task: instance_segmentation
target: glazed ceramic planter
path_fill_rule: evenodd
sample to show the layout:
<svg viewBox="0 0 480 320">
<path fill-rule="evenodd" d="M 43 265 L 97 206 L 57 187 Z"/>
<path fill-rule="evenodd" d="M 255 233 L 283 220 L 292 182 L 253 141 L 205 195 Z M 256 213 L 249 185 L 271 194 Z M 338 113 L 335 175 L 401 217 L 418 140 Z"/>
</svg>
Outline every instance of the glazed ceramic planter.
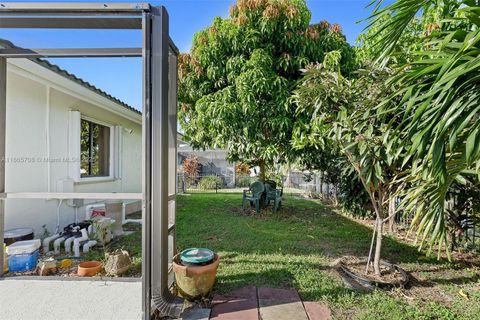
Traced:
<svg viewBox="0 0 480 320">
<path fill-rule="evenodd" d="M 178 290 L 180 295 L 188 299 L 194 299 L 202 296 L 206 296 L 212 289 L 215 281 L 216 275 L 220 260 L 219 256 L 216 253 L 214 259 L 210 264 L 204 265 L 192 265 L 187 266 L 180 263 L 179 255 L 176 255 L 173 260 L 173 269 Z"/>
</svg>

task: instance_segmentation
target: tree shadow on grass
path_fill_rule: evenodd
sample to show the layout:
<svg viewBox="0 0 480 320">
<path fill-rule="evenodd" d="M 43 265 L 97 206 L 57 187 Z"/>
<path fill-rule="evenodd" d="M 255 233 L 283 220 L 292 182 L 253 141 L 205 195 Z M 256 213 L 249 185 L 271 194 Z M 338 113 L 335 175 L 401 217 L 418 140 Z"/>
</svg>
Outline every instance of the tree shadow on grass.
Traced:
<svg viewBox="0 0 480 320">
<path fill-rule="evenodd" d="M 298 237 L 293 236 L 293 244 L 283 247 L 285 254 L 312 254 L 319 253 L 332 258 L 336 258 L 347 255 L 362 257 L 368 255 L 372 234 L 372 229 L 336 213 L 323 206 L 296 208 L 291 205 L 286 205 L 280 212 L 274 214 L 267 211 L 252 215 L 248 211 L 243 215 L 266 222 L 271 221 L 284 222 L 287 229 L 291 223 L 305 225 L 304 230 L 299 230 Z M 386 235 L 384 238 L 382 252 L 383 258 L 394 263 L 410 263 L 418 261 L 420 257 L 425 257 L 415 247 L 396 240 Z M 255 226 L 256 232 L 266 234 L 271 231 L 266 224 Z M 242 215 L 243 210 L 238 207 L 225 207 L 227 211 L 235 215 Z M 269 253 L 262 250 L 261 242 L 256 249 L 260 252 Z"/>
<path fill-rule="evenodd" d="M 340 283 L 336 282 L 332 279 L 325 279 L 330 285 L 322 286 L 313 286 L 305 290 L 298 289 L 298 284 L 294 274 L 284 267 L 279 269 L 255 272 L 248 272 L 231 275 L 219 276 L 213 290 L 219 294 L 228 294 L 237 289 L 250 285 L 254 285 L 258 287 L 273 287 L 277 288 L 298 290 L 299 294 L 304 301 L 316 301 L 326 296 L 334 300 L 340 297 L 354 293 L 359 294 L 367 294 L 364 292 L 359 292 L 346 288 Z M 323 277 L 328 277 L 328 275 L 323 275 Z"/>
<path fill-rule="evenodd" d="M 186 196 L 180 206 L 177 235 L 181 248 L 192 246 L 205 246 L 221 253 L 222 260 L 219 272 L 219 281 L 216 287 L 220 292 L 226 292 L 249 284 L 299 288 L 307 299 L 318 299 L 326 295 L 334 297 L 352 292 L 343 287 L 337 278 L 337 283 L 329 285 L 326 282 L 335 280 L 328 265 L 332 260 L 346 255 L 364 257 L 368 255 L 372 234 L 372 228 L 338 214 L 318 202 L 287 198 L 281 211 L 274 213 L 270 210 L 258 213 L 241 209 L 241 194 L 236 194 Z M 414 247 L 385 235 L 382 251 L 382 258 L 397 264 L 411 264 L 417 267 L 447 265 L 445 260 L 428 259 Z"/>
</svg>

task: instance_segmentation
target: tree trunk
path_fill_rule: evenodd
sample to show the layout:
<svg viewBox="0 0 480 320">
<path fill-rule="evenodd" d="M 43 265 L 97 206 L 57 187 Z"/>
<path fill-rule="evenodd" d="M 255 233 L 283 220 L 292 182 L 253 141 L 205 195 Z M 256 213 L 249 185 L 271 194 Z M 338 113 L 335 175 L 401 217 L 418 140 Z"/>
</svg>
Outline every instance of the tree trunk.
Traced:
<svg viewBox="0 0 480 320">
<path fill-rule="evenodd" d="M 377 214 L 376 224 L 377 224 L 376 245 L 375 250 L 374 263 L 373 261 L 375 275 L 377 276 L 381 276 L 380 263 L 381 256 L 382 238 L 383 234 L 382 230 L 383 226 L 383 218 Z M 380 207 L 379 210 L 381 210 Z"/>
<path fill-rule="evenodd" d="M 320 172 L 320 186 L 319 190 L 320 188 L 319 192 L 323 198 L 325 198 L 323 193 L 323 189 L 324 173 L 322 172 Z"/>
<path fill-rule="evenodd" d="M 393 233 L 393 229 L 395 221 L 395 213 L 396 209 L 395 202 L 395 196 L 391 196 L 393 197 L 390 197 L 389 202 L 388 214 L 389 218 L 389 226 L 388 226 L 390 234 L 391 233 Z"/>
<path fill-rule="evenodd" d="M 291 166 L 289 162 L 287 167 L 285 180 L 284 187 L 290 187 L 291 185 Z"/>
<path fill-rule="evenodd" d="M 262 159 L 260 159 L 258 163 L 260 170 L 259 178 L 263 183 L 266 179 L 265 170 L 265 161 Z"/>
</svg>

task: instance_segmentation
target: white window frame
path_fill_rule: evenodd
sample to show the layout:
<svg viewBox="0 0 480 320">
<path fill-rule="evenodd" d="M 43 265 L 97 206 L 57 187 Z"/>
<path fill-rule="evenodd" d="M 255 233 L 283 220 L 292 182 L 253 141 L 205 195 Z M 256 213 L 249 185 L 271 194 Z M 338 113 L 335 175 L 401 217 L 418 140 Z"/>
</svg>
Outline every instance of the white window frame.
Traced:
<svg viewBox="0 0 480 320">
<path fill-rule="evenodd" d="M 116 154 L 115 145 L 115 126 L 109 123 L 93 118 L 80 114 L 80 129 L 81 127 L 81 120 L 85 120 L 96 124 L 104 126 L 109 128 L 110 132 L 109 133 L 109 174 L 108 176 L 86 177 L 82 177 L 80 172 L 81 168 L 81 161 L 77 162 L 79 178 L 74 182 L 79 183 L 100 182 L 111 181 L 115 181 L 115 174 L 114 176 L 115 169 L 115 159 L 114 155 Z M 81 146 L 80 142 L 81 136 L 80 133 L 77 137 L 79 142 L 79 147 Z M 78 150 L 78 154 L 80 154 L 81 150 Z"/>
</svg>

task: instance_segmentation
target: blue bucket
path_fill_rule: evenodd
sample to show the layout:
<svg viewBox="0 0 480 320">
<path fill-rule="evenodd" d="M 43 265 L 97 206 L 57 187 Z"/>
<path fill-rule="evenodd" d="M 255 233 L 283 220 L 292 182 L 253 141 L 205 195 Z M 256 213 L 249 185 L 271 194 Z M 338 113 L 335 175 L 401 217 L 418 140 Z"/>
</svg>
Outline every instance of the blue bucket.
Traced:
<svg viewBox="0 0 480 320">
<path fill-rule="evenodd" d="M 39 254 L 39 250 L 35 250 L 34 252 L 26 254 L 16 254 L 8 256 L 8 264 L 9 272 L 20 272 L 32 270 L 36 268 L 38 260 Z"/>
</svg>

